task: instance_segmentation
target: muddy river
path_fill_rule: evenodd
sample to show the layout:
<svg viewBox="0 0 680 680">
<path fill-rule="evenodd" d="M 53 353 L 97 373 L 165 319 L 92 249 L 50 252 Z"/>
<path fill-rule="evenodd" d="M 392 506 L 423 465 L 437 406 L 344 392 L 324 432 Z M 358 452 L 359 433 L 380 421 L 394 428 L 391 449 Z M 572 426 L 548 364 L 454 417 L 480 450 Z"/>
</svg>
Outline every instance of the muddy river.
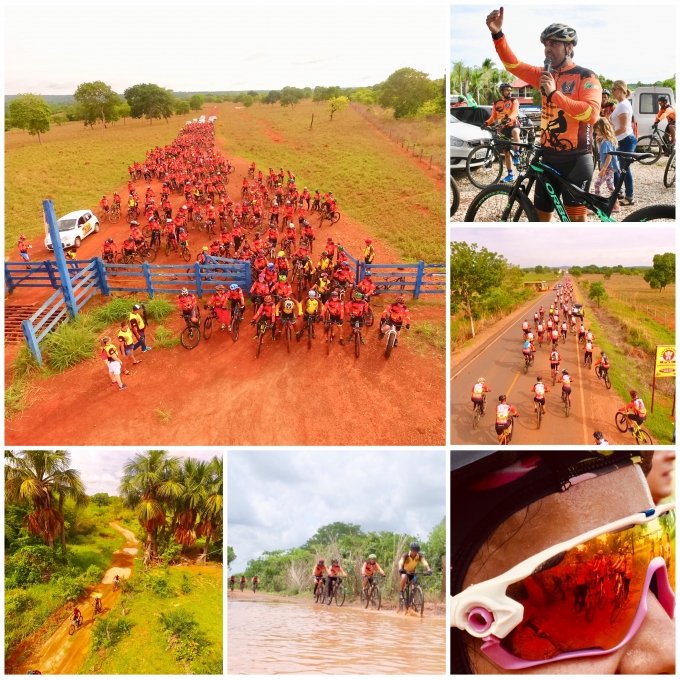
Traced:
<svg viewBox="0 0 680 680">
<path fill-rule="evenodd" d="M 252 601 L 230 598 L 227 611 L 228 645 L 227 664 L 229 673 L 267 674 L 280 673 L 384 674 L 445 673 L 445 617 L 410 617 L 391 611 L 367 611 L 358 607 L 317 605 L 298 602 Z"/>
</svg>

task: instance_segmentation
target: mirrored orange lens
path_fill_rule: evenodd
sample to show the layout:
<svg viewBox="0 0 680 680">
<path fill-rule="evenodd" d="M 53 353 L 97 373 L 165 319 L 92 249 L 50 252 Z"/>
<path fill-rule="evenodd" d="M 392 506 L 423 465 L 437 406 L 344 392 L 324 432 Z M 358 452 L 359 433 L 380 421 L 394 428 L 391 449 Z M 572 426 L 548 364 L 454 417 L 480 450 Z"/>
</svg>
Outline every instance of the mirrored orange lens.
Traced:
<svg viewBox="0 0 680 680">
<path fill-rule="evenodd" d="M 602 535 L 556 556 L 538 567 L 532 575 L 508 587 L 506 594 L 524 606 L 523 621 L 500 642 L 502 647 L 522 660 L 546 660 L 564 653 L 592 649 L 608 650 L 620 643 L 629 631 L 639 606 L 649 565 L 653 558 L 662 557 L 666 565 L 671 585 L 675 591 L 675 512 L 668 512 L 649 522 Z"/>
</svg>

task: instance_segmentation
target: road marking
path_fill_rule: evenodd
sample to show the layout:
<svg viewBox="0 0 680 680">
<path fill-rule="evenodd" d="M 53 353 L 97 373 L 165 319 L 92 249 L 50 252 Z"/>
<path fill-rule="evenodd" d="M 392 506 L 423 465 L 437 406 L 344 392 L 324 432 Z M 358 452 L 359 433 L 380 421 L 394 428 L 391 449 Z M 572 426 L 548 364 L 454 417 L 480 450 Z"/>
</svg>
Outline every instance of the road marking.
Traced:
<svg viewBox="0 0 680 680">
<path fill-rule="evenodd" d="M 589 441 L 587 432 L 586 421 L 587 414 L 585 408 L 585 384 L 583 379 L 582 366 L 580 358 L 580 346 L 578 342 L 578 333 L 576 336 L 576 344 L 577 350 L 576 354 L 579 377 L 580 392 L 579 390 L 581 407 L 583 416 L 583 443 L 588 445 Z"/>
<path fill-rule="evenodd" d="M 510 397 L 509 396 L 520 375 L 520 374 L 519 370 L 515 375 L 515 376 L 506 392 L 506 397 Z"/>
</svg>

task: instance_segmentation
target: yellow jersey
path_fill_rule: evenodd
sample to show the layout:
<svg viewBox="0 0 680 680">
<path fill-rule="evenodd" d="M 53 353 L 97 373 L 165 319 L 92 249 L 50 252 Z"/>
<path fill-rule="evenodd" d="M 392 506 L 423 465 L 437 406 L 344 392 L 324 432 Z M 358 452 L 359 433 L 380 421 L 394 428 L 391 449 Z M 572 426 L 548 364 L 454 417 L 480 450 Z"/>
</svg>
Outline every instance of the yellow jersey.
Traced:
<svg viewBox="0 0 680 680">
<path fill-rule="evenodd" d="M 309 299 L 306 301 L 304 309 L 307 314 L 310 315 L 316 314 L 319 310 L 320 305 L 320 301 L 316 298 L 312 299 Z"/>
<path fill-rule="evenodd" d="M 422 556 L 420 552 L 414 557 L 408 552 L 404 557 L 403 569 L 409 572 L 415 572 L 416 568 L 421 561 Z"/>
<path fill-rule="evenodd" d="M 122 341 L 125 346 L 128 346 L 134 344 L 135 340 L 133 333 L 128 327 L 127 331 L 120 329 L 118 332 L 118 339 Z"/>
</svg>

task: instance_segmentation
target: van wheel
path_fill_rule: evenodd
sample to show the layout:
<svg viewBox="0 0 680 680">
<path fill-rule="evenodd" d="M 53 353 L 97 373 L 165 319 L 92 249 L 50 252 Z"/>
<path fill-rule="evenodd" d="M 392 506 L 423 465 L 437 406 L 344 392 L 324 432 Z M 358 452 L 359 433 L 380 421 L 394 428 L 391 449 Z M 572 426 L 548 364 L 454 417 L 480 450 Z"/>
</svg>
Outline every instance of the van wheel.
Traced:
<svg viewBox="0 0 680 680">
<path fill-rule="evenodd" d="M 75 248 L 79 248 L 81 244 L 81 240 L 80 237 L 76 237 L 74 241 L 74 246 Z"/>
</svg>

